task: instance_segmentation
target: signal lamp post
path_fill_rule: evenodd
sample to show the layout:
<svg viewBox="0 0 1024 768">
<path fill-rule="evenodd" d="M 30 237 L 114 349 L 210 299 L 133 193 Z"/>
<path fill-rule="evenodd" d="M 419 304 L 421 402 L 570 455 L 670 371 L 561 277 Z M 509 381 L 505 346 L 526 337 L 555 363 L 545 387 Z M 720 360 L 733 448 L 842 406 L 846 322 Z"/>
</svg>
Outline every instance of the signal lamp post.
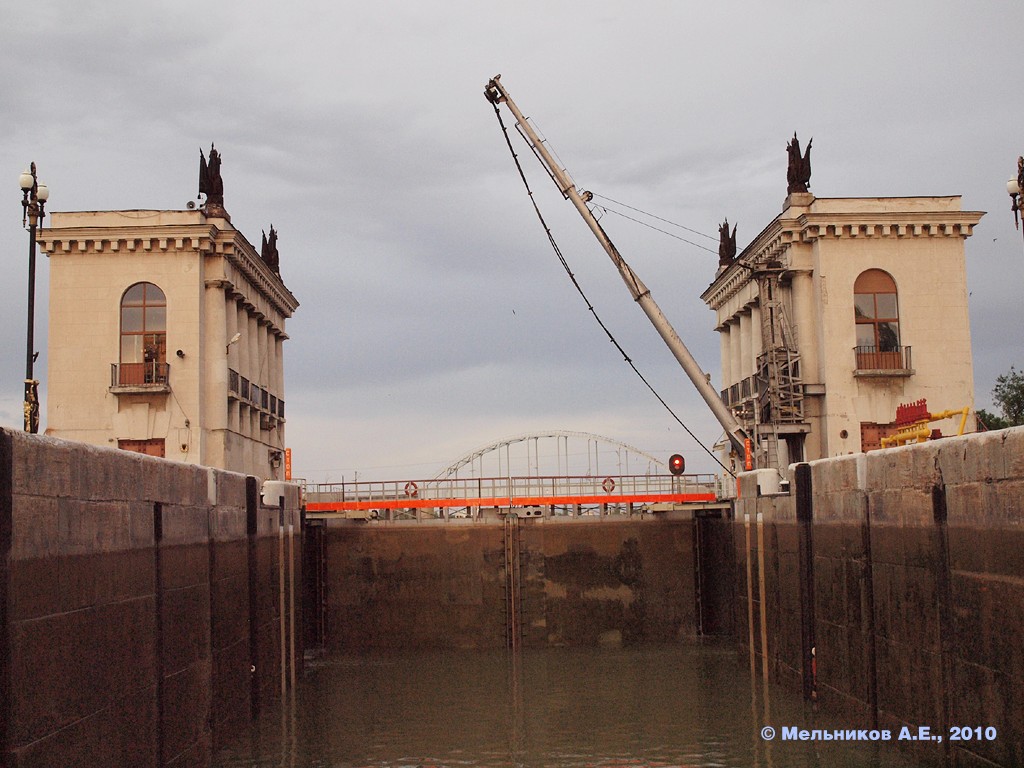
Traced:
<svg viewBox="0 0 1024 768">
<path fill-rule="evenodd" d="M 673 454 L 669 460 L 669 469 L 672 475 L 680 475 L 684 472 L 685 466 L 684 458 L 679 454 Z"/>
<path fill-rule="evenodd" d="M 33 367 L 36 355 L 34 348 L 34 312 L 36 245 L 37 230 L 45 215 L 45 204 L 48 198 L 48 187 L 38 182 L 34 161 L 29 170 L 22 173 L 19 180 L 20 186 L 23 193 L 23 228 L 28 222 L 29 240 L 29 254 L 26 367 L 24 395 L 24 428 L 26 432 L 38 433 L 39 423 L 38 382 L 34 377 Z"/>
</svg>

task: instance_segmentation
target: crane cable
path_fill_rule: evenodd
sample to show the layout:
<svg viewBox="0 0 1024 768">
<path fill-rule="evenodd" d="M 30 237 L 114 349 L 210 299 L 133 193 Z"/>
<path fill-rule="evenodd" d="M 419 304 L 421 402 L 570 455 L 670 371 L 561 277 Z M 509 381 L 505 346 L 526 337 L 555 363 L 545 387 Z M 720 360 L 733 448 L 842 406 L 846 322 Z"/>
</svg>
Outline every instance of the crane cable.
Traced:
<svg viewBox="0 0 1024 768">
<path fill-rule="evenodd" d="M 540 210 L 516 152 L 511 142 L 508 131 L 496 102 L 491 102 L 496 116 L 520 177 L 523 182 L 536 214 L 558 259 L 577 291 L 583 299 L 588 309 L 609 340 L 622 355 L 624 359 L 644 384 L 672 417 L 711 458 L 730 475 L 735 477 L 735 473 L 725 466 L 711 450 L 706 447 L 680 418 L 641 372 L 602 320 L 576 278 L 558 245 Z"/>
<path fill-rule="evenodd" d="M 613 199 L 607 196 L 596 193 L 592 193 L 595 197 L 599 197 L 613 203 L 642 214 L 649 217 L 663 222 L 696 235 L 706 238 L 710 240 L 717 241 L 717 237 L 701 232 L 648 212 Z M 656 228 L 657 231 L 665 231 Z M 699 245 L 696 247 L 705 247 Z M 704 248 L 707 250 L 712 250 L 710 249 Z"/>
<path fill-rule="evenodd" d="M 718 251 L 678 235 L 639 219 L 603 205 L 599 205 L 595 204 L 595 208 L 606 213 L 616 215 L 665 235 L 681 241 L 710 253 L 717 254 Z M 667 221 L 655 215 L 640 211 L 646 215 L 663 221 Z M 694 231 L 680 225 L 672 224 L 690 231 Z M 616 203 L 627 208 L 631 207 L 621 203 Z M 595 193 L 591 193 L 596 197 L 603 197 Z M 697 234 L 707 237 L 707 235 L 697 232 Z M 604 199 L 611 200 L 609 197 Z"/>
</svg>

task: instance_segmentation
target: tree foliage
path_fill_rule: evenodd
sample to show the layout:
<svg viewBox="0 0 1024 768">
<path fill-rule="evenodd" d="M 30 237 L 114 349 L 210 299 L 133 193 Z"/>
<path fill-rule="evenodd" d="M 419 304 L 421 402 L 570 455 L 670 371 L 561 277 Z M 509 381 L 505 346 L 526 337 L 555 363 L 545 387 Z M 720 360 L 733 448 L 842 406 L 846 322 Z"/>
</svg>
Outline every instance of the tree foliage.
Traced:
<svg viewBox="0 0 1024 768">
<path fill-rule="evenodd" d="M 975 413 L 981 429 L 987 431 L 1003 429 L 1010 427 L 1011 425 L 1006 419 L 1001 416 L 989 412 L 983 409 L 977 409 Z"/>
<path fill-rule="evenodd" d="M 997 377 L 995 386 L 992 393 L 994 403 L 1000 410 L 1008 426 L 1015 426 L 1024 424 L 1024 371 L 1018 371 L 1012 365 L 1010 371 Z"/>
</svg>

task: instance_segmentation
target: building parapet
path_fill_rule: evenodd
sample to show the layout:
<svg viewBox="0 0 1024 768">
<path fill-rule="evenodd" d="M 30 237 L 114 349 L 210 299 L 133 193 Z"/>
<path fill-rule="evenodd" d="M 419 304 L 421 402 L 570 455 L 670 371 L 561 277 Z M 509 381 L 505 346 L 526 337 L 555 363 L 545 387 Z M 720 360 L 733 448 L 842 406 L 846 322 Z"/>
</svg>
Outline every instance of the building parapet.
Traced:
<svg viewBox="0 0 1024 768">
<path fill-rule="evenodd" d="M 239 231 L 233 228 L 220 228 L 199 211 L 130 210 L 121 211 L 57 212 L 51 214 L 51 226 L 40 231 L 39 242 L 46 253 L 118 253 L 188 251 L 222 256 L 254 286 L 262 297 L 283 317 L 291 317 L 299 303 L 281 280 L 263 261 L 256 250 Z M 150 230 L 140 236 L 141 229 Z"/>
<path fill-rule="evenodd" d="M 788 199 L 789 205 L 744 249 L 730 266 L 723 268 L 700 297 L 716 311 L 751 281 L 753 271 L 772 262 L 778 262 L 784 267 L 790 266 L 787 257 L 793 243 L 809 244 L 821 239 L 856 238 L 918 238 L 953 237 L 964 239 L 971 236 L 984 212 L 960 210 L 960 196 L 933 197 L 835 198 L 815 198 L 810 195 L 793 195 Z"/>
</svg>

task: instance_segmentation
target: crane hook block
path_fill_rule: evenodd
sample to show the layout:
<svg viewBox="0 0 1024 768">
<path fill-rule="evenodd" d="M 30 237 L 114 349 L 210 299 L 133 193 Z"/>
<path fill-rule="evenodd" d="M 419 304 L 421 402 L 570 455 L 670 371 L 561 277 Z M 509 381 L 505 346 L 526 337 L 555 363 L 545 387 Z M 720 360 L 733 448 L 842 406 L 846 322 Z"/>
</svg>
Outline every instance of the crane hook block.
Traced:
<svg viewBox="0 0 1024 768">
<path fill-rule="evenodd" d="M 497 85 L 497 81 L 500 77 L 500 73 L 490 80 L 485 88 L 485 96 L 489 102 L 496 105 L 503 100 L 501 93 Z"/>
</svg>

